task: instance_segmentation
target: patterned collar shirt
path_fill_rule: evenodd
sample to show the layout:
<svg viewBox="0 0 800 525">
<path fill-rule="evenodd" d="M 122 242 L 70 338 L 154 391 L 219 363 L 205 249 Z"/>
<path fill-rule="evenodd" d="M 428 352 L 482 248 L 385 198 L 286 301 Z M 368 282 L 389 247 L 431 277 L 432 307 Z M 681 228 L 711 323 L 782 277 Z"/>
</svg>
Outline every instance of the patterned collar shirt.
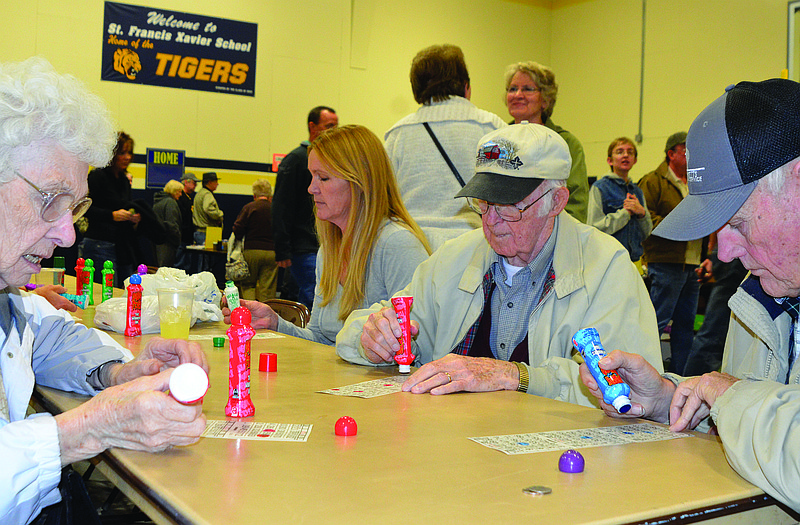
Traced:
<svg viewBox="0 0 800 525">
<path fill-rule="evenodd" d="M 540 301 L 548 275 L 552 265 L 558 221 L 556 221 L 553 231 L 541 250 L 526 267 L 516 267 L 509 265 L 504 257 L 497 255 L 490 269 L 494 277 L 495 289 L 491 299 L 491 320 L 490 347 L 495 358 L 508 361 L 517 345 L 523 340 L 528 333 L 529 321 L 532 313 Z"/>
</svg>

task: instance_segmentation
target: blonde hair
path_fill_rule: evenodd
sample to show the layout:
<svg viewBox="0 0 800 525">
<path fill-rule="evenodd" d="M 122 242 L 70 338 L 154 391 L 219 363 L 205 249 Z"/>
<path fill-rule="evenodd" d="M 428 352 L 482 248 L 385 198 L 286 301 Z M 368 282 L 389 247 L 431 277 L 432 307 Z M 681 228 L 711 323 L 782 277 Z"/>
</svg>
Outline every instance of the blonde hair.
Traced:
<svg viewBox="0 0 800 525">
<path fill-rule="evenodd" d="M 165 185 L 163 189 L 164 193 L 171 195 L 175 196 L 174 195 L 183 191 L 183 184 L 176 180 L 169 180 Z"/>
<path fill-rule="evenodd" d="M 265 179 L 259 179 L 252 183 L 252 190 L 254 197 L 272 197 L 272 188 L 269 180 Z"/>
<path fill-rule="evenodd" d="M 356 125 L 349 125 L 325 131 L 319 135 L 309 148 L 309 153 L 314 150 L 321 161 L 336 176 L 350 183 L 351 201 L 347 224 L 345 232 L 332 223 L 316 218 L 316 225 L 324 262 L 319 283 L 322 294 L 322 306 L 329 304 L 335 298 L 341 270 L 345 269 L 342 296 L 339 311 L 339 319 L 344 321 L 351 312 L 359 307 L 365 296 L 367 265 L 384 220 L 391 219 L 412 232 L 430 254 L 431 250 L 426 238 L 403 204 L 389 159 L 382 144 L 376 135 L 365 127 Z"/>
</svg>

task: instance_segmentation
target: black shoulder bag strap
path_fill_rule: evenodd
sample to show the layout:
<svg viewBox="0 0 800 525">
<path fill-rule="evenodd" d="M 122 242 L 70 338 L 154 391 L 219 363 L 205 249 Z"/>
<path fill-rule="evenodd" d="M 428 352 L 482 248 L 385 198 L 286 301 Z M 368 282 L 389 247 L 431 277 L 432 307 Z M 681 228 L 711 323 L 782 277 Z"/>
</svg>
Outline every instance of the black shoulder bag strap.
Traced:
<svg viewBox="0 0 800 525">
<path fill-rule="evenodd" d="M 453 173 L 455 177 L 459 183 L 461 187 L 465 187 L 465 183 L 447 154 L 443 148 L 435 135 L 427 122 L 424 122 L 423 125 L 433 141 L 442 156 Z"/>
</svg>

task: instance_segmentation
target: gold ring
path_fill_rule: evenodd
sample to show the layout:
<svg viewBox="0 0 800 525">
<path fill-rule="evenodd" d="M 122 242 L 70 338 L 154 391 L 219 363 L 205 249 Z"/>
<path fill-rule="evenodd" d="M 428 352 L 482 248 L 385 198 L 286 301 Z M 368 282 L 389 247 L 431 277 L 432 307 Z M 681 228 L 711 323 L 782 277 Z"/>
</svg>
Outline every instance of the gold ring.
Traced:
<svg viewBox="0 0 800 525">
<path fill-rule="evenodd" d="M 441 372 L 446 375 L 448 379 L 448 383 L 452 382 L 452 378 L 450 374 L 446 371 Z"/>
</svg>

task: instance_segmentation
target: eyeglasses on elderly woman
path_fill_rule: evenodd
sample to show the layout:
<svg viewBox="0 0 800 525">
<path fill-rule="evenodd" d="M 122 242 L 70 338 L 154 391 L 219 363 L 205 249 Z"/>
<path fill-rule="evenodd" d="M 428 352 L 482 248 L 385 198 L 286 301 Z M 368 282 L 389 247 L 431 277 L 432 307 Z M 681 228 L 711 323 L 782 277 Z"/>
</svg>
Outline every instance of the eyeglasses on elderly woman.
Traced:
<svg viewBox="0 0 800 525">
<path fill-rule="evenodd" d="M 73 223 L 85 214 L 92 202 L 89 197 L 84 197 L 76 201 L 73 195 L 67 191 L 46 192 L 15 170 L 14 173 L 37 191 L 41 195 L 42 201 L 42 207 L 40 213 L 42 219 L 47 222 L 54 222 L 58 220 L 62 217 L 70 210 Z"/>
</svg>

